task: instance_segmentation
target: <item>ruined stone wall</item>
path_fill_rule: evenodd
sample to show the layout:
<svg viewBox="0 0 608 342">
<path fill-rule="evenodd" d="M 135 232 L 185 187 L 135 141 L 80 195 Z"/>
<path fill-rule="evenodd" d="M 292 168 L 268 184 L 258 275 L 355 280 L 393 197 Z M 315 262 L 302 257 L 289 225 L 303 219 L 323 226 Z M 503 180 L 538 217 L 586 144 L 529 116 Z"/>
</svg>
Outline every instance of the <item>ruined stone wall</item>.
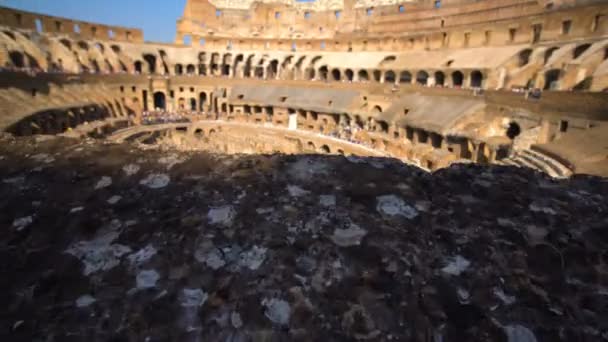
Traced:
<svg viewBox="0 0 608 342">
<path fill-rule="evenodd" d="M 353 3 L 345 3 L 343 9 L 319 11 L 315 12 L 284 4 L 253 3 L 252 7 L 235 9 L 218 7 L 206 0 L 192 0 L 187 3 L 183 18 L 178 21 L 176 43 L 182 43 L 184 36 L 189 36 L 193 45 L 203 44 L 231 49 L 250 47 L 270 49 L 291 50 L 297 49 L 338 51 L 419 49 L 454 47 L 497 46 L 501 45 L 575 39 L 581 37 L 602 36 L 608 33 L 607 4 L 581 1 L 578 7 L 572 2 L 552 6 L 533 0 L 500 0 L 447 2 L 440 8 L 435 8 L 428 2 L 407 3 L 385 6 L 378 4 L 363 8 L 355 7 Z"/>
<path fill-rule="evenodd" d="M 126 41 L 138 43 L 143 42 L 143 33 L 140 29 L 106 25 L 81 21 L 70 19 L 17 10 L 9 8 L 0 7 L 0 26 L 6 26 L 25 30 L 54 35 L 68 36 L 74 39 L 92 39 L 104 41 Z"/>
</svg>

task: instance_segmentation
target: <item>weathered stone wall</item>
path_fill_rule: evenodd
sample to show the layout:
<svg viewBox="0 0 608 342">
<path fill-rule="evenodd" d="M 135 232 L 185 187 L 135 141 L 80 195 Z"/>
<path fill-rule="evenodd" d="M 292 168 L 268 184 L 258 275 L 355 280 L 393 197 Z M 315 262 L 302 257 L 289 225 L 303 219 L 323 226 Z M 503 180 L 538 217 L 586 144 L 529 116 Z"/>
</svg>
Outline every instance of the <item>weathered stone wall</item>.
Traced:
<svg viewBox="0 0 608 342">
<path fill-rule="evenodd" d="M 74 39 L 92 39 L 104 41 L 126 41 L 138 43 L 143 42 L 143 33 L 140 29 L 106 25 L 81 21 L 65 18 L 45 15 L 3 7 L 0 7 L 0 26 L 5 26 L 34 31 L 41 33 L 68 36 Z"/>
<path fill-rule="evenodd" d="M 555 3 L 547 8 L 547 3 L 530 0 L 500 0 L 447 2 L 439 9 L 430 1 L 397 4 L 385 6 L 378 4 L 360 8 L 346 1 L 341 9 L 314 11 L 284 4 L 252 3 L 250 7 L 223 7 L 224 3 L 214 4 L 206 0 L 190 0 L 185 9 L 183 17 L 178 21 L 176 43 L 182 43 L 184 36 L 189 36 L 193 45 L 201 44 L 234 49 L 249 48 L 275 50 L 288 50 L 370 51 L 398 49 L 420 49 L 454 47 L 497 46 L 503 45 L 574 39 L 585 36 L 604 36 L 608 31 L 607 6 L 601 2 L 585 1 L 562 3 Z"/>
</svg>

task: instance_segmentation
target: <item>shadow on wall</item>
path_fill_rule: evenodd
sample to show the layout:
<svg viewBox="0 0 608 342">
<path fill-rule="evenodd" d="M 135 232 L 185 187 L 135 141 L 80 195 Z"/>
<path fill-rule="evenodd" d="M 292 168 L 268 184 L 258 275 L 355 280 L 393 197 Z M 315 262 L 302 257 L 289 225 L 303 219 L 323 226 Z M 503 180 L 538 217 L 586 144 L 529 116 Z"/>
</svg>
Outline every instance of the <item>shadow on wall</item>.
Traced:
<svg viewBox="0 0 608 342">
<path fill-rule="evenodd" d="M 9 126 L 6 131 L 17 136 L 26 136 L 36 134 L 59 134 L 84 123 L 98 120 L 102 120 L 111 117 L 111 115 L 107 108 L 99 105 L 89 105 L 89 106 L 65 108 L 61 109 L 54 109 L 41 111 L 28 116 Z"/>
</svg>

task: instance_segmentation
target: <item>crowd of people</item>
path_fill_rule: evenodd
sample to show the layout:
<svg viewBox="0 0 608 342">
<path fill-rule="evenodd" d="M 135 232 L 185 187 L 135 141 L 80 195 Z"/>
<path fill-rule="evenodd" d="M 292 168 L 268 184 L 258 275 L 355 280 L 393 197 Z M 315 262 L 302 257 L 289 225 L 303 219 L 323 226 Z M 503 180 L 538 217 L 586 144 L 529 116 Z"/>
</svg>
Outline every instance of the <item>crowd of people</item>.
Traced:
<svg viewBox="0 0 608 342">
<path fill-rule="evenodd" d="M 160 109 L 158 109 L 151 111 L 146 111 L 142 112 L 141 123 L 145 125 L 159 124 L 170 123 L 181 123 L 190 121 L 186 113 L 169 111 Z"/>
</svg>

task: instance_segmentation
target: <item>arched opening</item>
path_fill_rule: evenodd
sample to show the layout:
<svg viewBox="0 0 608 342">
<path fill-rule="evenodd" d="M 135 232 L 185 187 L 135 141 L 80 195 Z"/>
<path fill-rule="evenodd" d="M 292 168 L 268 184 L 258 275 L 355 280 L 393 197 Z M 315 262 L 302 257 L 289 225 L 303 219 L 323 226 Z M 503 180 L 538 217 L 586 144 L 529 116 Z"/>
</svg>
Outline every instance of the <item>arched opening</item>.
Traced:
<svg viewBox="0 0 608 342">
<path fill-rule="evenodd" d="M 390 70 L 385 72 L 385 76 L 384 79 L 385 83 L 395 83 L 396 79 L 396 76 L 394 71 Z"/>
<path fill-rule="evenodd" d="M 376 126 L 376 131 L 383 133 L 388 133 L 389 125 L 387 122 L 380 120 L 376 121 L 377 125 Z"/>
<path fill-rule="evenodd" d="M 328 75 L 328 70 L 327 66 L 322 66 L 319 70 L 319 79 L 323 81 L 327 81 Z"/>
<path fill-rule="evenodd" d="M 264 70 L 263 66 L 257 66 L 255 69 L 255 77 L 261 79 L 265 78 L 264 77 Z"/>
<path fill-rule="evenodd" d="M 196 111 L 197 109 L 196 99 L 194 98 L 190 98 L 190 110 L 192 111 Z"/>
<path fill-rule="evenodd" d="M 143 55 L 144 60 L 148 63 L 148 71 L 151 75 L 152 74 L 156 73 L 156 58 L 154 55 L 148 54 L 144 54 L 146 55 Z"/>
<path fill-rule="evenodd" d="M 345 76 L 347 80 L 347 81 L 351 82 L 353 81 L 354 75 L 353 71 L 351 69 L 347 69 L 345 72 Z"/>
<path fill-rule="evenodd" d="M 207 95 L 205 92 L 201 92 L 199 95 L 199 101 L 200 111 L 204 111 L 205 109 L 207 99 Z"/>
<path fill-rule="evenodd" d="M 555 90 L 559 89 L 559 81 L 561 74 L 561 70 L 557 69 L 551 69 L 545 73 L 545 80 L 544 89 L 547 90 Z"/>
<path fill-rule="evenodd" d="M 247 77 L 252 77 L 252 66 L 254 55 L 250 55 L 247 59 L 247 60 L 244 67 L 244 76 Z"/>
<path fill-rule="evenodd" d="M 377 105 L 373 107 L 372 112 L 376 113 L 380 113 L 382 112 L 382 108 L 379 106 Z"/>
<path fill-rule="evenodd" d="M 314 143 L 310 141 L 307 144 L 307 149 L 310 151 L 316 151 L 316 148 Z"/>
<path fill-rule="evenodd" d="M 278 60 L 275 59 L 270 62 L 267 68 L 267 79 L 273 79 L 277 78 L 278 74 Z"/>
<path fill-rule="evenodd" d="M 452 78 L 452 85 L 455 87 L 462 87 L 463 83 L 464 77 L 463 73 L 459 71 L 454 71 L 451 76 Z"/>
<path fill-rule="evenodd" d="M 24 61 L 24 57 L 22 53 L 15 51 L 11 51 L 9 54 L 9 56 L 13 65 L 18 68 L 22 68 L 25 67 Z"/>
<path fill-rule="evenodd" d="M 331 73 L 332 75 L 332 80 L 335 81 L 340 81 L 341 79 L 341 74 L 339 69 L 333 69 Z"/>
<path fill-rule="evenodd" d="M 440 86 L 444 86 L 445 82 L 445 75 L 444 73 L 440 71 L 436 71 L 434 75 L 435 81 L 435 85 Z"/>
<path fill-rule="evenodd" d="M 410 72 L 408 71 L 402 71 L 400 74 L 400 76 L 399 83 L 404 84 L 410 84 L 412 81 L 412 76 Z"/>
<path fill-rule="evenodd" d="M 573 52 L 573 59 L 575 59 L 581 56 L 584 52 L 588 50 L 591 45 L 592 44 L 583 44 L 576 47 Z"/>
<path fill-rule="evenodd" d="M 428 74 L 426 71 L 419 71 L 416 76 L 416 83 L 420 85 L 426 85 L 428 80 L 429 75 Z"/>
<path fill-rule="evenodd" d="M 60 41 L 66 48 L 71 50 L 71 42 L 67 39 L 61 39 Z"/>
<path fill-rule="evenodd" d="M 512 140 L 516 138 L 521 133 L 521 129 L 519 125 L 515 122 L 510 122 L 506 132 L 507 137 Z"/>
<path fill-rule="evenodd" d="M 188 75 L 195 75 L 196 73 L 196 69 L 194 65 L 190 64 L 188 66 L 187 64 L 186 71 Z"/>
<path fill-rule="evenodd" d="M 529 63 L 531 55 L 533 50 L 531 49 L 523 49 L 518 55 L 518 66 L 521 67 L 526 65 Z"/>
<path fill-rule="evenodd" d="M 201 75 L 206 76 L 207 72 L 206 65 L 204 64 L 199 64 L 198 69 L 198 74 Z"/>
<path fill-rule="evenodd" d="M 83 41 L 79 41 L 77 44 L 80 48 L 86 51 L 88 51 L 88 47 L 89 48 L 87 43 Z"/>
<path fill-rule="evenodd" d="M 310 68 L 306 70 L 306 79 L 309 80 L 314 80 L 315 76 L 315 70 L 312 68 Z"/>
<path fill-rule="evenodd" d="M 166 108 L 166 98 L 164 93 L 162 92 L 155 92 L 153 95 L 154 104 L 154 108 L 156 109 L 160 109 L 165 110 Z"/>
<path fill-rule="evenodd" d="M 326 154 L 330 154 L 331 152 L 329 146 L 325 145 L 322 145 L 319 149 L 320 152 Z"/>
<path fill-rule="evenodd" d="M 98 63 L 95 59 L 90 59 L 89 61 L 92 66 L 95 73 L 99 73 L 100 71 L 100 67 Z"/>
<path fill-rule="evenodd" d="M 483 77 L 482 73 L 478 70 L 475 70 L 471 72 L 470 79 L 470 83 L 471 87 L 476 88 L 481 88 L 483 85 Z"/>
<path fill-rule="evenodd" d="M 548 49 L 547 49 L 544 54 L 544 64 L 546 64 L 550 61 L 549 60 L 555 51 L 558 50 L 558 47 L 552 47 Z"/>
<path fill-rule="evenodd" d="M 178 75 L 182 75 L 183 73 L 183 66 L 180 64 L 176 64 L 175 67 L 175 74 Z"/>
<path fill-rule="evenodd" d="M 369 81 L 369 76 L 367 70 L 360 70 L 358 73 L 358 77 L 359 81 L 365 82 Z"/>
<path fill-rule="evenodd" d="M 374 81 L 376 82 L 380 82 L 381 80 L 381 76 L 382 74 L 380 70 L 374 70 L 373 73 Z"/>
</svg>

